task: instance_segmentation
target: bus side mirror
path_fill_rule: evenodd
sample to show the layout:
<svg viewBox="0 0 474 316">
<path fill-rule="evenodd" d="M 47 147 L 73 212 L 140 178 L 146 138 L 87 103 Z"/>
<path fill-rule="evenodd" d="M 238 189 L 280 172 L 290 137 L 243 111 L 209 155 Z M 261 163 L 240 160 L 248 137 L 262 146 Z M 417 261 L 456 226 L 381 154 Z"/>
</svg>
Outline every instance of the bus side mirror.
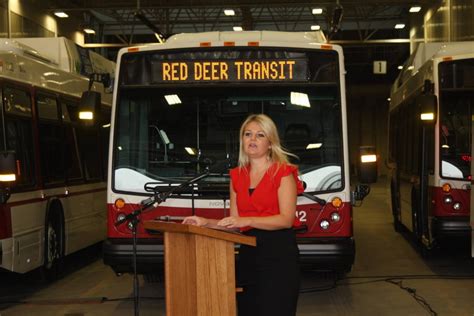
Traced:
<svg viewBox="0 0 474 316">
<path fill-rule="evenodd" d="M 84 92 L 83 91 L 79 105 L 79 119 L 86 121 L 93 121 L 96 116 L 98 115 L 100 107 L 101 101 L 101 96 L 99 92 L 89 90 Z"/>
<path fill-rule="evenodd" d="M 423 94 L 418 96 L 416 100 L 416 102 L 420 109 L 420 119 L 424 122 L 422 123 L 433 124 L 436 122 L 437 108 L 437 99 L 435 95 L 430 93 L 426 93 L 428 94 Z"/>
<path fill-rule="evenodd" d="M 8 200 L 10 196 L 10 188 L 9 183 L 16 181 L 16 166 L 15 151 L 0 151 L 0 204 L 5 204 Z"/>
<path fill-rule="evenodd" d="M 370 192 L 370 186 L 365 184 L 357 184 L 354 191 L 352 193 L 352 204 L 355 205 L 355 202 L 358 201 L 362 201 Z"/>
<path fill-rule="evenodd" d="M 377 156 L 375 152 L 375 146 L 362 146 L 359 148 L 360 154 L 360 159 L 358 165 L 358 173 L 360 183 L 369 184 L 377 182 Z"/>
</svg>

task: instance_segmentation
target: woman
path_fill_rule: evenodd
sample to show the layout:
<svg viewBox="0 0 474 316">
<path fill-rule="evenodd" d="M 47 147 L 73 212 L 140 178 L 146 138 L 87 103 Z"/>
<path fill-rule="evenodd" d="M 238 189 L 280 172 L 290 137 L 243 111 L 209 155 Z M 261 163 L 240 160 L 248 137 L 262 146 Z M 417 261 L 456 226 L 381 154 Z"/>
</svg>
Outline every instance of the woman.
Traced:
<svg viewBox="0 0 474 316">
<path fill-rule="evenodd" d="M 297 194 L 304 190 L 297 176 L 297 167 L 289 163 L 288 158 L 289 153 L 282 148 L 275 123 L 265 114 L 250 115 L 241 126 L 240 137 L 239 166 L 230 171 L 231 180 L 230 189 L 230 216 L 220 220 L 210 219 L 194 216 L 186 218 L 183 223 L 201 226 L 218 225 L 230 228 L 239 228 L 244 234 L 256 237 L 257 243 L 256 247 L 242 245 L 239 252 L 238 271 L 238 284 L 243 287 L 243 292 L 238 297 L 238 311 L 240 316 L 285 316 L 295 315 L 299 288 L 298 250 L 294 232 L 292 228 L 298 221 L 295 215 Z"/>
</svg>

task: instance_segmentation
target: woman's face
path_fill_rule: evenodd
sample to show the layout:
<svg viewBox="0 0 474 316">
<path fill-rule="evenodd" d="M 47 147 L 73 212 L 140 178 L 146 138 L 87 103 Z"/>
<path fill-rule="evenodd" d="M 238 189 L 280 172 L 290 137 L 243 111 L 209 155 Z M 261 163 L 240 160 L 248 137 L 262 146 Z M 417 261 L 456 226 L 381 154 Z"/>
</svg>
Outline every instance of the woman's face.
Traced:
<svg viewBox="0 0 474 316">
<path fill-rule="evenodd" d="M 251 158 L 257 158 L 266 157 L 270 149 L 271 144 L 263 130 L 259 124 L 255 122 L 250 122 L 244 129 L 242 140 L 244 152 Z"/>
</svg>

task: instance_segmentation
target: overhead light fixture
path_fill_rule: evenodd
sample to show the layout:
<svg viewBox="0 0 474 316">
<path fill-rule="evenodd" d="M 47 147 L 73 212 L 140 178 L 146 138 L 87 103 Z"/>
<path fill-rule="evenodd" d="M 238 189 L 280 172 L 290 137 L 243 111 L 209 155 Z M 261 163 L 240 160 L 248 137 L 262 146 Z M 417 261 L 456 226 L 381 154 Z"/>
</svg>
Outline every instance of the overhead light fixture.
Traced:
<svg viewBox="0 0 474 316">
<path fill-rule="evenodd" d="M 397 68 L 400 70 L 404 69 L 403 68 L 403 65 L 399 65 Z"/>
<path fill-rule="evenodd" d="M 60 18 L 67 18 L 69 17 L 68 14 L 64 13 L 66 12 L 61 11 L 58 11 L 54 12 L 54 15 Z"/>
<path fill-rule="evenodd" d="M 233 16 L 235 15 L 235 11 L 232 9 L 225 9 L 224 12 L 225 15 L 228 16 Z"/>
<path fill-rule="evenodd" d="M 387 101 L 390 102 L 391 100 L 390 96 L 389 98 L 388 96 Z"/>
<path fill-rule="evenodd" d="M 240 26 L 234 26 L 233 29 L 235 31 L 243 31 L 243 28 Z"/>
<path fill-rule="evenodd" d="M 162 34 L 156 33 L 154 33 L 155 36 L 159 43 L 163 43 L 164 41 L 163 42 Z"/>
<path fill-rule="evenodd" d="M 292 104 L 304 107 L 311 107 L 310 104 L 308 96 L 306 93 L 295 92 L 291 92 L 290 97 L 290 101 Z"/>
<path fill-rule="evenodd" d="M 197 154 L 197 150 L 195 148 L 189 147 L 185 147 L 186 152 L 190 155 L 195 155 Z"/>
<path fill-rule="evenodd" d="M 311 30 L 316 31 L 320 30 L 321 29 L 320 25 L 311 25 Z"/>
<path fill-rule="evenodd" d="M 419 6 L 412 6 L 409 10 L 410 13 L 416 13 L 420 11 L 421 9 L 421 7 Z"/>
<path fill-rule="evenodd" d="M 395 27 L 395 29 L 401 29 L 405 28 L 405 24 L 396 24 Z"/>
<path fill-rule="evenodd" d="M 178 95 L 174 94 L 172 95 L 166 95 L 164 96 L 168 104 L 171 105 L 181 104 L 182 103 Z"/>
<path fill-rule="evenodd" d="M 321 147 L 322 145 L 322 143 L 311 143 L 307 145 L 306 149 L 317 149 Z"/>
<path fill-rule="evenodd" d="M 96 33 L 94 29 L 88 28 L 84 28 L 83 31 L 88 34 L 94 34 Z"/>
<path fill-rule="evenodd" d="M 321 8 L 313 8 L 312 10 L 312 14 L 315 15 L 319 15 L 323 13 L 323 9 Z"/>
</svg>

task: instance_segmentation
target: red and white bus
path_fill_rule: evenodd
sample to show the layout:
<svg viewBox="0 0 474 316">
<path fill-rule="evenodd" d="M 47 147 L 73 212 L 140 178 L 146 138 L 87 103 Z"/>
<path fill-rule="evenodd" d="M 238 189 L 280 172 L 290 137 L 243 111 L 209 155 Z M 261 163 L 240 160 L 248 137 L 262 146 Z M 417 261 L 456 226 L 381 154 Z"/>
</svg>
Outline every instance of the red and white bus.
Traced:
<svg viewBox="0 0 474 316">
<path fill-rule="evenodd" d="M 317 196 L 328 202 L 322 205 L 307 197 L 299 196 L 296 215 L 304 225 L 298 235 L 301 259 L 323 269 L 348 271 L 353 263 L 355 251 L 353 235 L 351 196 L 362 197 L 365 187 L 360 186 L 352 193 L 350 183 L 343 53 L 341 47 L 327 44 L 322 32 L 295 33 L 263 31 L 246 32 L 216 32 L 175 35 L 162 44 L 152 44 L 122 49 L 118 56 L 118 69 L 113 101 L 108 186 L 108 237 L 104 245 L 104 262 L 119 273 L 132 271 L 132 234 L 130 221 L 117 226 L 115 222 L 140 207 L 140 202 L 150 196 L 153 189 L 164 192 L 208 170 L 210 174 L 191 186 L 172 195 L 163 203 L 141 215 L 138 227 L 137 268 L 140 273 L 150 273 L 163 258 L 162 236 L 148 234 L 143 228 L 142 221 L 159 218 L 179 221 L 182 217 L 194 214 L 207 217 L 220 218 L 229 214 L 228 169 L 236 166 L 239 148 L 239 126 L 250 113 L 265 113 L 273 119 L 277 126 L 284 146 L 297 156 L 301 179 L 305 182 L 308 196 Z"/>
<path fill-rule="evenodd" d="M 472 121 L 474 110 L 474 42 L 452 42 L 450 43 L 421 43 L 407 61 L 392 88 L 391 93 L 389 128 L 389 156 L 392 169 L 391 184 L 391 201 L 395 230 L 407 228 L 423 246 L 423 250 L 431 249 L 444 241 L 449 242 L 455 240 L 472 238 L 472 221 L 470 201 L 472 174 L 471 168 L 472 146 Z"/>
<path fill-rule="evenodd" d="M 64 38 L 24 38 L 15 40 L 5 39 L 0 40 L 0 146 L 2 153 L 14 150 L 15 181 L 1 182 L 0 227 L 0 268 L 9 271 L 24 273 L 42 266 L 49 276 L 56 274 L 58 266 L 64 256 L 103 240 L 106 233 L 106 168 L 112 92 L 106 93 L 103 83 L 93 83 L 91 89 L 101 93 L 102 99 L 101 115 L 92 123 L 84 124 L 78 120 L 79 103 L 82 93 L 89 89 L 89 74 L 94 72 L 114 74 L 115 63 L 82 48 Z"/>
</svg>

